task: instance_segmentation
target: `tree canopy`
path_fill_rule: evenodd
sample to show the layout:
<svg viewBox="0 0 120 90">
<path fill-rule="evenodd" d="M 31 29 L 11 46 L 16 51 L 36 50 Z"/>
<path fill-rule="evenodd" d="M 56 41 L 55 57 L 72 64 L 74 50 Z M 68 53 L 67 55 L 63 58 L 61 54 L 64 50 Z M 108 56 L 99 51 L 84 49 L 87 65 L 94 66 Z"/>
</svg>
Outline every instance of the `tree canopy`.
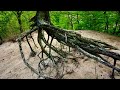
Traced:
<svg viewBox="0 0 120 90">
<path fill-rule="evenodd" d="M 120 35 L 120 15 L 119 11 L 50 11 L 50 17 L 51 21 L 54 25 L 54 26 L 66 29 L 67 30 L 94 30 L 102 32 L 104 32 L 115 35 Z M 15 37 L 15 36 L 19 35 L 20 32 L 18 19 L 16 15 L 18 13 L 15 11 L 0 11 L 0 35 L 3 40 Z M 34 16 L 35 15 L 35 11 L 22 11 L 21 16 L 21 26 L 24 32 L 25 31 L 29 29 L 30 29 L 30 25 L 31 23 L 29 22 L 30 18 Z"/>
</svg>

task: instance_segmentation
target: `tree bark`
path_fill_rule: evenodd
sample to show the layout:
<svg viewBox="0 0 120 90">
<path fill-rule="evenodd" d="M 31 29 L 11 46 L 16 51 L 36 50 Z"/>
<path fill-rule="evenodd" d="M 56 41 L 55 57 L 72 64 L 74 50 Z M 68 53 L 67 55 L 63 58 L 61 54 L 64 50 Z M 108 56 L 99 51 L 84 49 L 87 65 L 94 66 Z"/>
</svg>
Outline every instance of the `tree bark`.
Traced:
<svg viewBox="0 0 120 90">
<path fill-rule="evenodd" d="M 106 21 L 105 24 L 105 29 L 107 33 L 108 31 L 108 27 L 109 29 L 108 23 L 109 25 L 107 13 L 108 12 L 104 11 L 105 21 Z"/>
<path fill-rule="evenodd" d="M 66 56 L 70 54 L 70 53 L 60 50 L 54 46 L 52 44 L 52 40 L 55 39 L 60 43 L 61 43 L 67 46 L 74 48 L 88 57 L 89 57 L 111 68 L 112 68 L 117 71 L 120 72 L 120 69 L 117 67 L 116 67 L 113 65 L 107 60 L 102 57 L 101 54 L 107 56 L 108 56 L 114 59 L 115 60 L 120 60 L 120 55 L 118 53 L 112 52 L 108 49 L 118 49 L 114 47 L 103 42 L 92 39 L 87 38 L 83 37 L 79 34 L 75 32 L 71 31 L 66 31 L 62 29 L 58 28 L 54 26 L 49 23 L 50 22 L 50 18 L 46 18 L 49 17 L 49 13 L 48 13 L 41 11 L 37 11 L 36 16 L 34 18 L 36 18 L 36 20 L 34 19 L 34 23 L 35 23 L 33 27 L 36 26 L 38 27 L 36 28 L 31 30 L 22 35 L 18 38 L 18 42 L 19 41 L 23 38 L 35 31 L 38 30 L 38 42 L 42 50 L 42 53 L 47 54 L 45 55 L 49 58 L 56 64 L 55 59 L 54 61 L 54 57 L 51 53 L 51 49 L 61 56 L 63 59 L 67 57 Z M 44 36 L 43 31 L 45 31 L 48 35 L 49 36 L 52 38 L 50 42 L 51 43 L 48 43 Z M 42 40 L 49 48 L 49 52 L 45 50 L 45 48 L 42 44 Z"/>
</svg>

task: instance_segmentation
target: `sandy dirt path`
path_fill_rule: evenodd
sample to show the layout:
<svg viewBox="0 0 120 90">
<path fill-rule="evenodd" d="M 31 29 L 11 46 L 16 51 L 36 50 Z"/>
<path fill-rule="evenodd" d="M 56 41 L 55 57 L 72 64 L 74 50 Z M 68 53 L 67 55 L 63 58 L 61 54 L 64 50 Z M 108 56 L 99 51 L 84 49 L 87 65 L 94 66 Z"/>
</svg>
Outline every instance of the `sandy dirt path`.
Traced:
<svg viewBox="0 0 120 90">
<path fill-rule="evenodd" d="M 11 42 L 7 42 L 0 45 L 0 79 L 36 79 L 37 77 L 38 76 L 31 71 L 31 70 L 26 67 L 22 60 L 19 50 L 18 44 L 17 42 L 13 43 Z M 65 75 L 63 78 L 66 79 L 110 79 L 109 74 L 110 76 L 111 70 L 111 69 L 99 63 L 92 59 L 90 59 L 85 56 L 81 56 L 81 57 L 77 59 L 79 63 L 78 68 L 75 68 L 75 66 L 69 60 L 68 64 L 69 70 L 74 70 L 74 72 L 70 74 Z M 115 46 L 120 49 L 120 37 L 118 37 L 102 33 L 96 32 L 97 31 L 86 30 L 82 30 L 77 33 L 80 33 L 82 36 L 95 39 L 104 41 L 105 42 L 114 46 Z M 22 44 L 26 58 L 29 56 L 30 51 L 29 47 L 26 42 L 25 40 Z M 36 60 L 37 56 L 30 60 L 30 63 L 35 67 L 39 61 Z M 115 77 L 120 79 L 120 75 L 117 73 L 115 73 Z M 35 32 L 33 35 L 34 38 L 37 38 L 37 34 Z M 55 45 L 57 45 L 57 42 L 55 41 L 52 43 Z M 37 39 L 35 39 L 35 41 L 37 44 L 38 47 Z M 118 66 L 120 66 L 119 62 L 118 61 Z M 73 53 L 75 53 L 76 54 L 75 50 Z M 34 49 L 36 49 L 35 46 Z"/>
</svg>

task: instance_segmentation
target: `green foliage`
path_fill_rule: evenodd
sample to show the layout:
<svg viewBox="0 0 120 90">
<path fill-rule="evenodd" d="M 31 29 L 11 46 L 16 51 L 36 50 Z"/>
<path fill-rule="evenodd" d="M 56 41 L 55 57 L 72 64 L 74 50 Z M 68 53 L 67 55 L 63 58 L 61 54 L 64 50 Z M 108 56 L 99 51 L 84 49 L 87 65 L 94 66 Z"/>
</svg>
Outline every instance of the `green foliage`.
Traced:
<svg viewBox="0 0 120 90">
<path fill-rule="evenodd" d="M 1 11 L 0 14 L 0 36 L 4 39 L 2 40 L 11 39 L 17 37 L 20 33 L 18 21 L 16 15 L 12 12 L 14 11 Z M 22 17 L 21 18 L 22 22 L 22 26 L 24 31 L 30 29 L 30 23 L 29 22 L 30 18 L 34 16 L 35 15 L 35 11 L 23 11 Z"/>
<path fill-rule="evenodd" d="M 107 11 L 104 13 L 105 11 L 50 11 L 50 15 L 51 21 L 55 26 L 66 29 L 67 30 L 94 30 L 104 32 L 111 34 L 118 35 L 119 37 L 120 33 L 120 13 L 119 15 L 118 11 Z M 0 11 L 0 36 L 4 39 L 8 39 L 13 38 L 19 35 L 20 34 L 19 25 L 16 15 L 12 12 L 14 11 Z M 35 15 L 35 11 L 23 11 L 22 15 L 21 16 L 22 25 L 23 31 L 31 29 L 30 28 L 30 24 L 32 24 L 28 21 Z M 106 24 L 107 22 L 108 26 L 108 30 L 105 30 Z M 108 19 L 108 23 L 107 21 Z M 117 21 L 117 25 L 116 23 Z"/>
<path fill-rule="evenodd" d="M 51 19 L 54 25 L 60 27 L 60 28 L 71 29 L 71 24 L 70 22 L 74 23 L 73 24 L 73 30 L 94 30 L 104 32 L 111 34 L 114 34 L 118 35 L 120 31 L 120 15 L 118 15 L 118 11 L 106 11 L 106 14 L 104 14 L 104 11 L 53 11 L 49 14 L 51 14 Z M 108 24 L 108 30 L 105 30 L 106 24 L 107 22 Z M 71 17 L 72 15 L 72 19 L 71 21 L 70 17 L 68 17 L 68 13 Z M 119 18 L 119 21 L 116 27 L 116 22 Z M 114 32 L 114 28 L 115 30 L 116 28 L 115 33 L 112 32 Z M 107 21 L 108 19 L 108 23 Z"/>
<path fill-rule="evenodd" d="M 8 36 L 8 32 L 7 34 L 8 30 L 8 25 L 11 19 L 11 14 L 12 16 L 11 12 L 1 11 L 0 14 L 0 36 L 3 38 Z"/>
</svg>

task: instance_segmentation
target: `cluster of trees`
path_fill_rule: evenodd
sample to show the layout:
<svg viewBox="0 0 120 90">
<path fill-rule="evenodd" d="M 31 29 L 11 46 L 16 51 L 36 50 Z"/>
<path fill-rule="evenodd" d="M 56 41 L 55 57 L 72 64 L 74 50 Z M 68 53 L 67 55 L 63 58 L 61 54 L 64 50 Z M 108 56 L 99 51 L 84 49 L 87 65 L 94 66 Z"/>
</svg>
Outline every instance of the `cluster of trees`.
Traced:
<svg viewBox="0 0 120 90">
<path fill-rule="evenodd" d="M 55 26 L 66 29 L 77 30 L 93 30 L 100 31 L 116 35 L 120 35 L 120 11 L 50 11 L 50 15 L 51 21 Z M 35 11 L 0 11 L 0 36 L 3 40 L 13 38 L 15 37 L 24 31 L 30 29 L 30 24 L 29 20 L 35 15 Z"/>
<path fill-rule="evenodd" d="M 30 12 L 26 11 L 0 11 L 0 37 L 1 37 L 3 41 L 10 39 L 12 39 L 16 37 L 21 33 L 24 31 L 29 29 L 30 27 L 29 18 L 33 16 L 35 13 L 35 11 L 28 11 Z"/>
<path fill-rule="evenodd" d="M 93 30 L 100 31 L 112 34 L 119 35 L 120 35 L 120 11 L 53 11 L 55 12 L 51 12 L 51 15 L 52 21 L 54 24 L 55 25 L 56 25 L 62 28 L 76 30 Z"/>
</svg>

